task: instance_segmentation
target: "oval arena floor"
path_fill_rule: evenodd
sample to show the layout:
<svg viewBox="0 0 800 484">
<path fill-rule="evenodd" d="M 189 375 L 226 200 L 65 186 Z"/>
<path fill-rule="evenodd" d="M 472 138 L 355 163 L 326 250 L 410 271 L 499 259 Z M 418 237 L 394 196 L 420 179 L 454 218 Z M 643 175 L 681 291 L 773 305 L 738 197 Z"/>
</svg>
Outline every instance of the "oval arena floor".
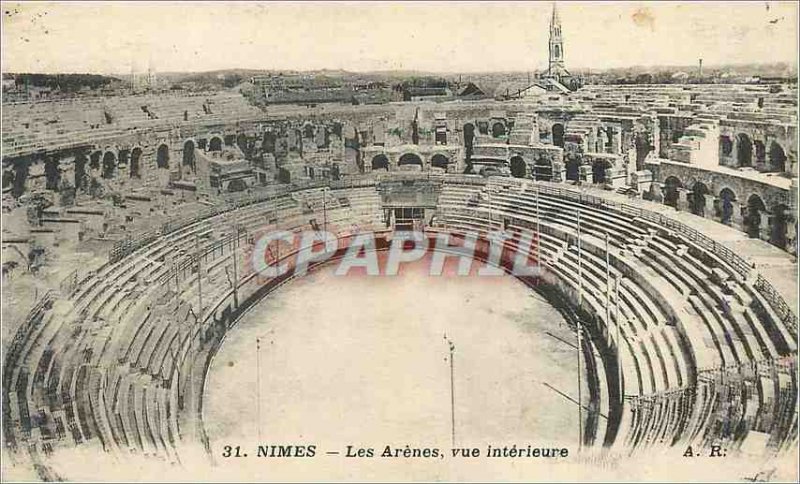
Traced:
<svg viewBox="0 0 800 484">
<path fill-rule="evenodd" d="M 334 262 L 277 290 L 247 314 L 227 336 L 208 373 L 204 401 L 204 422 L 213 449 L 234 442 L 253 449 L 255 443 L 316 444 L 323 458 L 312 466 L 303 466 L 294 459 L 270 459 L 270 475 L 277 479 L 366 479 L 370 476 L 401 479 L 415 473 L 420 478 L 431 478 L 448 468 L 437 460 L 413 462 L 401 459 L 365 459 L 342 466 L 340 457 L 325 457 L 326 452 L 346 453 L 347 446 L 373 448 L 379 454 L 386 445 L 451 448 L 451 382 L 448 339 L 454 344 L 455 445 L 463 447 L 531 443 L 575 447 L 578 434 L 577 390 L 575 336 L 560 313 L 541 297 L 509 275 L 494 277 L 445 275 L 428 276 L 430 256 L 404 267 L 398 277 L 336 276 Z M 252 473 L 266 464 L 242 459 Z M 228 469 L 231 478 L 247 469 Z M 584 404 L 588 403 L 588 389 L 583 388 Z M 261 342 L 259 363 L 256 338 Z"/>
</svg>

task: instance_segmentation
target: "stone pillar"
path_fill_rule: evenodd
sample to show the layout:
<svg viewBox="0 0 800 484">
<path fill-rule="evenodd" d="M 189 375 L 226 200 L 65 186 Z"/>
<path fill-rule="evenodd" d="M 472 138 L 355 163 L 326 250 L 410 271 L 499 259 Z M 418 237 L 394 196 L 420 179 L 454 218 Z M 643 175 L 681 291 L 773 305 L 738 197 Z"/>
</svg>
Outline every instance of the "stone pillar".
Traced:
<svg viewBox="0 0 800 484">
<path fill-rule="evenodd" d="M 770 237 L 770 222 L 771 216 L 768 212 L 760 213 L 759 236 L 760 240 L 769 241 Z"/>
<path fill-rule="evenodd" d="M 705 197 L 704 217 L 714 220 L 718 220 L 719 218 L 717 214 L 717 207 L 720 203 L 718 199 L 712 196 L 707 194 Z"/>
<path fill-rule="evenodd" d="M 559 162 L 554 161 L 552 164 L 552 182 L 562 182 L 566 180 L 566 169 L 564 164 Z"/>
<path fill-rule="evenodd" d="M 747 206 L 745 205 L 739 204 L 732 202 L 731 226 L 743 232 L 746 232 L 746 228 L 744 225 L 744 218 L 747 213 Z"/>
<path fill-rule="evenodd" d="M 797 222 L 794 217 L 790 217 L 787 221 L 786 226 L 787 231 L 786 236 L 786 249 L 789 253 L 793 255 L 797 253 L 797 249 L 798 227 Z"/>
<path fill-rule="evenodd" d="M 622 132 L 618 129 L 613 129 L 612 139 L 611 154 L 620 154 L 622 145 Z"/>
<path fill-rule="evenodd" d="M 678 188 L 678 192 L 677 209 L 680 211 L 690 211 L 690 203 L 691 197 L 693 192 L 685 188 Z"/>
</svg>

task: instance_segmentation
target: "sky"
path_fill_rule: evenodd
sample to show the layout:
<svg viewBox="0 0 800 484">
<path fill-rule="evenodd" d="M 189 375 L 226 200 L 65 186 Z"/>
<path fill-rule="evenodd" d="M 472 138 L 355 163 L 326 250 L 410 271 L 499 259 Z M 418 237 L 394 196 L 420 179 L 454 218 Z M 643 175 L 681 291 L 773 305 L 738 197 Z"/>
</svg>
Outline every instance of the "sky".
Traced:
<svg viewBox="0 0 800 484">
<path fill-rule="evenodd" d="M 448 72 L 536 71 L 546 68 L 551 2 L 296 2 L 274 3 L 252 2 L 2 2 L 2 72 L 86 72 L 108 74 L 152 70 L 164 72 L 206 71 L 233 68 L 288 70 L 340 69 L 352 71 L 405 70 Z M 563 2 L 556 4 L 561 18 L 566 67 L 600 69 L 638 65 L 695 65 L 700 57 L 706 65 L 780 62 L 797 63 L 797 5 L 793 2 Z"/>
</svg>

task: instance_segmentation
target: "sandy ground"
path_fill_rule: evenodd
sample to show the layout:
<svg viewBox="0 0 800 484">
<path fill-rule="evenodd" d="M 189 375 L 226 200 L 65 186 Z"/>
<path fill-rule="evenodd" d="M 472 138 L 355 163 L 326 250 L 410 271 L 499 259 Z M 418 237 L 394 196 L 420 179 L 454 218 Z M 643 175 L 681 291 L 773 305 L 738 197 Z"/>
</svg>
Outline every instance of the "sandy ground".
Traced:
<svg viewBox="0 0 800 484">
<path fill-rule="evenodd" d="M 449 347 L 444 335 L 455 345 L 453 381 L 456 448 L 477 447 L 484 456 L 488 445 L 567 447 L 574 452 L 578 430 L 577 406 L 546 385 L 575 398 L 577 394 L 575 350 L 547 333 L 572 343 L 574 337 L 557 310 L 512 277 L 431 277 L 425 273 L 427 261 L 421 261 L 394 278 L 335 276 L 330 265 L 278 290 L 241 321 L 216 356 L 208 378 L 204 417 L 214 453 L 221 456 L 225 445 L 240 445 L 247 458 L 218 460 L 221 477 L 234 479 L 269 469 L 269 479 L 318 480 L 464 479 L 469 477 L 471 466 L 459 461 L 475 459 L 453 458 Z M 316 457 L 309 459 L 256 458 L 257 442 L 267 445 L 316 445 Z M 484 469 L 494 469 L 509 478 L 530 478 L 530 463 L 538 459 L 499 459 L 487 462 L 485 457 L 477 460 Z M 400 459 L 379 457 L 386 447 L 437 448 L 445 457 L 437 459 Z M 346 458 L 347 446 L 374 450 L 375 458 Z M 257 365 L 256 338 L 262 341 Z"/>
</svg>

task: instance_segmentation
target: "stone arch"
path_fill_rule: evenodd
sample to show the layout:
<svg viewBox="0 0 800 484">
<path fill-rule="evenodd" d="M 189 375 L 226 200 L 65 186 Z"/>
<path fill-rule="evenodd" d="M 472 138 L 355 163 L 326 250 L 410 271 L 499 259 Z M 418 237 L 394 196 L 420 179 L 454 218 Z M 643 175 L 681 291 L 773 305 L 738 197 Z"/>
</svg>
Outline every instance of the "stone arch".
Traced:
<svg viewBox="0 0 800 484">
<path fill-rule="evenodd" d="M 551 132 L 552 136 L 551 137 L 553 145 L 558 146 L 564 148 L 564 137 L 565 129 L 563 124 L 559 123 L 554 123 L 551 128 Z"/>
<path fill-rule="evenodd" d="M 108 151 L 103 155 L 102 162 L 102 170 L 101 174 L 102 178 L 109 179 L 114 178 L 115 173 L 116 169 L 116 157 L 112 151 Z"/>
<path fill-rule="evenodd" d="M 414 153 L 405 153 L 399 158 L 398 163 L 399 166 L 408 165 L 417 165 L 421 166 L 423 165 L 422 161 L 420 157 Z"/>
<path fill-rule="evenodd" d="M 123 170 L 128 167 L 130 160 L 130 149 L 123 149 L 118 152 L 117 159 L 118 157 L 118 163 L 117 165 L 120 170 Z"/>
<path fill-rule="evenodd" d="M 12 190 L 12 196 L 18 197 L 25 193 L 27 186 L 27 179 L 29 175 L 29 160 L 21 159 L 13 163 L 13 177 L 11 182 Z"/>
<path fill-rule="evenodd" d="M 552 161 L 546 157 L 540 155 L 535 159 L 534 166 L 534 177 L 536 180 L 547 181 L 552 181 L 553 175 Z"/>
<path fill-rule="evenodd" d="M 142 153 L 142 149 L 139 147 L 135 147 L 131 152 L 130 162 L 129 167 L 129 173 L 131 178 L 140 178 L 140 161 Z"/>
<path fill-rule="evenodd" d="M 754 194 L 748 198 L 747 205 L 747 215 L 744 221 L 745 231 L 750 238 L 759 238 L 762 217 L 766 211 L 766 207 L 762 199 L 758 195 Z"/>
<path fill-rule="evenodd" d="M 736 195 L 731 189 L 726 187 L 721 190 L 719 194 L 720 214 L 721 223 L 728 225 L 730 225 L 733 217 L 737 199 Z"/>
<path fill-rule="evenodd" d="M 157 167 L 167 169 L 169 168 L 169 159 L 170 157 L 169 148 L 166 144 L 162 144 L 158 147 L 156 155 Z"/>
<path fill-rule="evenodd" d="M 787 206 L 784 204 L 778 204 L 773 206 L 771 212 L 772 214 L 769 221 L 770 231 L 770 235 L 769 242 L 774 245 L 785 250 L 787 242 L 787 232 L 789 211 Z"/>
<path fill-rule="evenodd" d="M 388 171 L 389 167 L 389 161 L 387 157 L 383 154 L 379 154 L 372 158 L 371 165 L 373 170 L 383 169 Z"/>
<path fill-rule="evenodd" d="M 753 149 L 752 142 L 747 134 L 741 132 L 737 137 L 737 163 L 739 167 L 748 167 L 752 166 L 752 159 Z"/>
<path fill-rule="evenodd" d="M 721 153 L 726 157 L 731 155 L 733 151 L 733 143 L 730 137 L 726 135 L 720 135 L 719 140 L 719 148 Z"/>
<path fill-rule="evenodd" d="M 61 178 L 61 172 L 59 166 L 59 159 L 57 154 L 56 154 L 45 157 L 44 163 L 44 168 L 46 183 L 45 189 L 58 191 Z"/>
<path fill-rule="evenodd" d="M 517 155 L 510 158 L 510 170 L 513 177 L 520 178 L 526 178 L 528 174 L 527 166 L 524 160 L 521 156 Z"/>
<path fill-rule="evenodd" d="M 102 156 L 102 152 L 100 151 L 95 151 L 90 154 L 90 159 L 89 163 L 91 171 L 92 170 L 99 170 L 100 168 L 100 161 Z"/>
<path fill-rule="evenodd" d="M 786 172 L 786 162 L 787 158 L 784 150 L 780 144 L 776 141 L 772 141 L 770 144 L 769 154 L 770 166 L 770 170 L 776 172 Z"/>
<path fill-rule="evenodd" d="M 672 207 L 677 208 L 679 196 L 679 189 L 682 188 L 682 184 L 679 179 L 673 176 L 670 176 L 665 180 L 664 185 L 664 204 Z"/>
<path fill-rule="evenodd" d="M 492 124 L 492 137 L 495 138 L 499 138 L 505 135 L 506 133 L 506 128 L 505 124 L 499 121 L 496 122 Z"/>
<path fill-rule="evenodd" d="M 449 161 L 447 157 L 441 153 L 437 153 L 432 156 L 431 161 L 431 166 L 434 167 L 441 168 L 447 170 L 448 164 L 449 166 Z"/>
<path fill-rule="evenodd" d="M 193 172 L 196 170 L 195 163 L 196 163 L 195 150 L 195 144 L 193 140 L 188 140 L 184 143 L 183 150 L 183 158 L 182 162 L 183 166 L 190 166 Z"/>
<path fill-rule="evenodd" d="M 221 151 L 222 149 L 223 140 L 218 136 L 215 136 L 210 139 L 209 143 L 209 147 L 208 151 Z"/>
<path fill-rule="evenodd" d="M 310 123 L 306 123 L 303 127 L 303 137 L 309 139 L 313 139 L 315 136 L 315 127 Z"/>
<path fill-rule="evenodd" d="M 692 198 L 690 207 L 690 211 L 695 215 L 701 216 L 705 216 L 706 196 L 710 194 L 708 187 L 703 182 L 695 182 L 692 188 Z"/>
</svg>

